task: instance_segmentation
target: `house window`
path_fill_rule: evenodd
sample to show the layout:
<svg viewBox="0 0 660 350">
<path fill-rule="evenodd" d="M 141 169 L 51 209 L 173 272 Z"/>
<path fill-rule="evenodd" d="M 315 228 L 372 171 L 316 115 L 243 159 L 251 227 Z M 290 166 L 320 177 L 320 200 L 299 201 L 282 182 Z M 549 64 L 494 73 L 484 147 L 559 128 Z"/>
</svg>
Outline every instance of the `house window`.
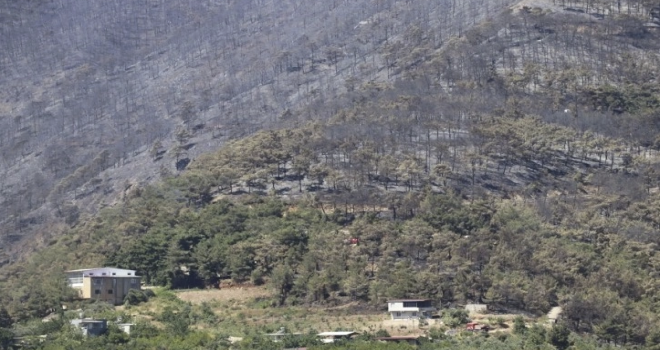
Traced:
<svg viewBox="0 0 660 350">
<path fill-rule="evenodd" d="M 418 313 L 417 312 L 413 312 L 412 315 L 413 317 L 417 317 L 418 315 Z"/>
<path fill-rule="evenodd" d="M 408 308 L 418 307 L 417 306 L 417 302 L 403 302 L 403 307 Z"/>
<path fill-rule="evenodd" d="M 96 285 L 101 285 L 102 283 L 102 279 L 98 278 L 94 278 L 93 280 L 93 284 Z"/>
<path fill-rule="evenodd" d="M 401 317 L 401 312 L 395 312 L 395 316 L 397 317 Z"/>
<path fill-rule="evenodd" d="M 109 289 L 108 292 L 108 294 L 113 294 L 113 290 L 111 289 Z"/>
<path fill-rule="evenodd" d="M 131 276 L 131 273 L 127 273 L 128 276 Z"/>
<path fill-rule="evenodd" d="M 68 279 L 68 283 L 71 284 L 82 284 L 83 282 L 83 277 L 69 277 Z"/>
<path fill-rule="evenodd" d="M 97 295 L 101 294 L 101 290 L 97 289 L 96 289 L 94 294 Z"/>
<path fill-rule="evenodd" d="M 102 273 L 102 276 L 105 276 L 106 274 L 107 273 Z"/>
<path fill-rule="evenodd" d="M 115 274 L 117 273 L 112 273 L 113 276 L 117 275 Z"/>
</svg>

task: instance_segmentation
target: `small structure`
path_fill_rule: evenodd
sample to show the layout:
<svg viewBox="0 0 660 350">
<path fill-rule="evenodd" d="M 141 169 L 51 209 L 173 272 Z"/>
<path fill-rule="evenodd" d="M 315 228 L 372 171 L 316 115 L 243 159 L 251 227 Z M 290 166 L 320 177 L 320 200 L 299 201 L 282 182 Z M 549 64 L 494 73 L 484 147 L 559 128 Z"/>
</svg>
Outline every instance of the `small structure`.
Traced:
<svg viewBox="0 0 660 350">
<path fill-rule="evenodd" d="M 141 278 L 135 274 L 135 270 L 129 270 L 106 267 L 101 268 L 92 268 L 66 271 L 68 286 L 79 291 L 79 297 L 83 299 L 94 299 L 107 302 L 116 305 L 123 303 L 125 297 L 131 289 L 140 289 Z"/>
<path fill-rule="evenodd" d="M 71 325 L 80 330 L 84 336 L 98 336 L 104 334 L 107 330 L 107 320 L 103 319 L 96 320 L 98 319 L 84 318 L 86 319 L 74 319 L 70 321 Z"/>
<path fill-rule="evenodd" d="M 376 340 L 382 342 L 407 343 L 413 345 L 418 345 L 419 343 L 419 336 L 391 336 L 389 337 L 377 337 Z"/>
<path fill-rule="evenodd" d="M 299 336 L 302 334 L 300 333 L 287 333 L 285 328 L 281 327 L 277 332 L 273 333 L 266 334 L 266 336 L 272 340 L 274 342 L 281 342 L 285 336 Z"/>
<path fill-rule="evenodd" d="M 488 332 L 490 328 L 489 327 L 489 326 L 473 322 L 471 322 L 466 325 L 466 330 L 474 332 Z"/>
<path fill-rule="evenodd" d="M 432 305 L 431 299 L 397 299 L 397 300 L 388 300 L 388 311 L 391 315 L 392 320 L 405 320 L 425 318 L 431 318 L 436 309 Z"/>
<path fill-rule="evenodd" d="M 320 338 L 321 343 L 333 343 L 339 340 L 349 340 L 353 337 L 359 334 L 353 331 L 339 331 L 337 332 L 323 332 L 318 334 L 319 339 Z"/>
<path fill-rule="evenodd" d="M 469 313 L 473 314 L 474 313 L 486 313 L 488 310 L 488 305 L 486 304 L 468 304 L 465 306 L 465 310 Z"/>
<path fill-rule="evenodd" d="M 130 323 L 118 323 L 116 324 L 115 324 L 121 331 L 129 335 L 131 334 L 131 331 L 135 325 L 136 324 Z"/>
</svg>

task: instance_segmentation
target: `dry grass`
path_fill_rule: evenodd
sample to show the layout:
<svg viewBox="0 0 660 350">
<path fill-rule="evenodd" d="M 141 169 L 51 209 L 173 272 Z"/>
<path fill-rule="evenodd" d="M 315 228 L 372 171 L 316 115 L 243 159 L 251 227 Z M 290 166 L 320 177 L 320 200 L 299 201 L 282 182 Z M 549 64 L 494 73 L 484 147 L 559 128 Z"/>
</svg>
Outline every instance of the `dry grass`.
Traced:
<svg viewBox="0 0 660 350">
<path fill-rule="evenodd" d="M 204 290 L 195 290 L 175 291 L 177 296 L 182 300 L 194 304 L 200 304 L 204 302 L 223 302 L 236 301 L 243 302 L 253 300 L 257 298 L 270 297 L 271 293 L 264 287 L 237 287 L 233 288 L 212 289 Z"/>
<path fill-rule="evenodd" d="M 183 301 L 198 305 L 204 303 L 209 303 L 215 313 L 222 321 L 216 326 L 233 335 L 245 335 L 252 330 L 261 333 L 271 332 L 280 327 L 285 327 L 290 331 L 297 332 L 343 330 L 348 330 L 373 333 L 380 329 L 385 330 L 392 335 L 420 335 L 429 329 L 435 327 L 442 327 L 440 320 L 427 320 L 428 324 L 421 327 L 416 321 L 392 321 L 387 313 L 372 312 L 361 310 L 360 305 L 356 303 L 344 304 L 340 306 L 323 308 L 295 307 L 277 308 L 271 306 L 268 298 L 273 295 L 266 287 L 239 286 L 218 289 L 200 290 L 183 290 L 175 291 L 177 297 Z M 494 332 L 511 331 L 513 320 L 517 315 L 472 314 L 470 318 L 476 322 L 488 324 L 495 327 Z M 504 327 L 492 324 L 492 318 L 503 318 Z"/>
<path fill-rule="evenodd" d="M 268 298 L 272 296 L 269 290 L 263 287 L 252 287 L 245 286 L 207 290 L 183 290 L 175 291 L 177 297 L 183 301 L 198 305 L 204 302 L 208 303 L 222 322 L 216 326 L 224 331 L 236 336 L 243 335 L 250 331 L 256 331 L 262 333 L 273 331 L 280 327 L 285 327 L 291 331 L 298 332 L 307 332 L 313 329 L 318 331 L 347 330 L 374 332 L 379 329 L 386 329 L 393 334 L 408 334 L 416 329 L 401 327 L 384 327 L 384 321 L 389 318 L 384 314 L 369 312 L 361 314 L 354 309 L 360 305 L 349 304 L 336 307 L 323 308 L 305 307 L 286 307 L 282 308 L 272 307 Z"/>
<path fill-rule="evenodd" d="M 423 325 L 411 320 L 392 321 L 387 313 L 376 311 L 358 303 L 350 303 L 332 307 L 306 307 L 302 306 L 274 307 L 271 300 L 272 294 L 266 287 L 236 286 L 219 289 L 167 291 L 162 293 L 161 297 L 131 310 L 139 314 L 156 315 L 166 306 L 181 301 L 195 305 L 207 304 L 218 318 L 217 323 L 210 325 L 202 322 L 194 327 L 224 335 L 243 336 L 273 332 L 282 326 L 293 332 L 299 332 L 345 330 L 373 333 L 382 329 L 393 335 L 421 335 L 435 327 L 445 328 L 440 319 L 430 319 Z M 513 326 L 513 320 L 518 314 L 473 314 L 469 317 L 476 322 L 487 324 L 493 327 L 492 332 L 510 332 Z M 495 324 L 495 318 L 500 318 L 499 322 Z"/>
</svg>

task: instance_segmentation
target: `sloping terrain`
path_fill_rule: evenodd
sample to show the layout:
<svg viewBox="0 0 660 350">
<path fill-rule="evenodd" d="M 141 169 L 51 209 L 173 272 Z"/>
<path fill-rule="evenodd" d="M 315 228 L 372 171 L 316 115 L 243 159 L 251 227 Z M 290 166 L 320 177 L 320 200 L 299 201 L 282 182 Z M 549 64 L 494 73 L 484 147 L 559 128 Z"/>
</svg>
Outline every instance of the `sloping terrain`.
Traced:
<svg viewBox="0 0 660 350">
<path fill-rule="evenodd" d="M 185 71 L 204 68 L 185 65 L 166 75 L 187 87 L 236 79 L 231 97 L 214 94 L 207 110 L 199 108 L 202 98 L 182 98 L 169 113 L 172 133 L 142 147 L 142 152 L 107 165 L 113 151 L 99 152 L 53 186 L 46 196 L 65 234 L 44 238 L 38 255 L 2 267 L 0 300 L 17 320 L 39 316 L 68 299 L 58 273 L 74 266 L 107 264 L 137 269 L 147 283 L 175 288 L 214 287 L 225 278 L 238 283 L 267 284 L 273 297 L 258 301 L 262 307 L 358 305 L 373 312 L 389 298 L 429 297 L 441 305 L 475 302 L 540 315 L 560 306 L 567 330 L 593 334 L 606 343 L 657 346 L 658 268 L 660 181 L 660 91 L 658 77 L 658 33 L 651 24 L 659 20 L 654 2 L 530 1 L 518 3 L 496 15 L 471 16 L 478 6 L 446 13 L 433 6 L 408 6 L 410 2 L 374 2 L 375 13 L 360 13 L 359 2 L 325 3 L 319 19 L 344 5 L 359 13 L 352 31 L 371 29 L 370 36 L 342 35 L 370 48 L 352 55 L 348 49 L 323 50 L 307 41 L 290 43 L 290 48 L 306 48 L 262 69 L 249 68 L 249 52 L 268 45 L 229 41 L 234 50 L 219 55 L 246 55 L 238 73 L 189 81 Z M 90 217 L 80 216 L 82 206 L 92 211 L 99 201 L 118 202 Z M 150 171 L 164 180 L 147 187 L 135 180 Z M 107 187 L 107 198 L 94 195 L 121 178 L 121 191 Z M 192 62 L 204 55 L 193 50 L 182 56 Z M 328 33 L 303 18 L 303 28 Z M 248 29 L 261 23 L 257 17 L 244 20 Z M 142 120 L 136 117 L 127 130 L 140 127 Z M 385 27 L 371 26 L 392 19 Z"/>
<path fill-rule="evenodd" d="M 393 41 L 419 37 L 420 30 L 433 49 L 441 47 L 451 38 L 507 7 L 513 1 L 417 1 L 414 7 L 403 1 L 167 1 L 153 0 L 136 2 L 20 1 L 3 1 L 0 5 L 0 29 L 3 33 L 0 54 L 0 85 L 0 179 L 0 229 L 5 253 L 21 251 L 23 237 L 41 237 L 35 242 L 47 241 L 86 214 L 119 200 L 127 189 L 157 180 L 161 175 L 175 173 L 199 154 L 215 149 L 227 140 L 284 123 L 288 114 L 305 109 L 317 116 L 330 115 L 340 107 L 327 103 L 353 85 L 370 80 L 393 80 L 398 75 L 387 68 L 387 49 Z"/>
</svg>

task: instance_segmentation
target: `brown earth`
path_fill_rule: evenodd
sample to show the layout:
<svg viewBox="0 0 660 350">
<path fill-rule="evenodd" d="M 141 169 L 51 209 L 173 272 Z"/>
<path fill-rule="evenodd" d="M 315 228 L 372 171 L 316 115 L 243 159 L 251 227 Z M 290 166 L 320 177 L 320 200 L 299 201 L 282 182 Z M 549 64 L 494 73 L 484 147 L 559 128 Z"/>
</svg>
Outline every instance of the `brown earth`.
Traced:
<svg viewBox="0 0 660 350">
<path fill-rule="evenodd" d="M 204 302 L 221 301 L 228 301 L 232 300 L 241 301 L 246 301 L 261 297 L 267 297 L 271 295 L 271 292 L 264 287 L 235 287 L 231 288 L 214 289 L 202 290 L 175 291 L 177 295 L 181 300 L 195 304 L 200 304 Z"/>
</svg>

